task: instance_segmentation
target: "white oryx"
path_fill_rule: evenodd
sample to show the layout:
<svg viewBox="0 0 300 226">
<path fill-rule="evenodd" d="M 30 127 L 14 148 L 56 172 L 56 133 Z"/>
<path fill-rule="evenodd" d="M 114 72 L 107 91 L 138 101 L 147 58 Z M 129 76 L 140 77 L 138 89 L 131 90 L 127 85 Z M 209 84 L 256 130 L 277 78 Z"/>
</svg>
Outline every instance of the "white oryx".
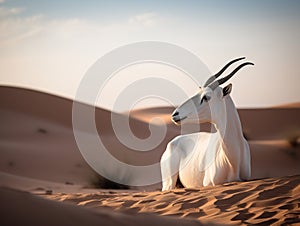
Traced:
<svg viewBox="0 0 300 226">
<path fill-rule="evenodd" d="M 236 108 L 230 96 L 232 85 L 230 84 L 223 88 L 219 86 L 229 80 L 238 70 L 247 65 L 254 65 L 253 63 L 247 62 L 240 65 L 227 76 L 215 81 L 232 63 L 244 59 L 244 57 L 233 60 L 227 64 L 215 75 L 211 76 L 197 94 L 186 101 L 175 110 L 172 115 L 172 120 L 177 124 L 183 121 L 188 122 L 209 122 L 215 125 L 216 133 L 211 133 L 201 132 L 183 135 L 178 136 L 168 143 L 167 147 L 161 159 L 162 186 L 162 190 L 174 189 L 179 175 L 181 183 L 186 187 L 196 187 L 220 184 L 227 182 L 245 180 L 249 179 L 251 174 L 251 159 L 249 146 L 243 135 L 241 124 Z"/>
</svg>

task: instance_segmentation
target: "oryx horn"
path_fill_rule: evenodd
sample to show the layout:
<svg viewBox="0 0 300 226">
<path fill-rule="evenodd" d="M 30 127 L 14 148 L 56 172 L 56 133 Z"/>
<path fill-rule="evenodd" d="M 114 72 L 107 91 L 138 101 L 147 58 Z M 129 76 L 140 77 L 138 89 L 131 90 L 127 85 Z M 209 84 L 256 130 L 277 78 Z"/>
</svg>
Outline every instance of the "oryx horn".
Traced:
<svg viewBox="0 0 300 226">
<path fill-rule="evenodd" d="M 238 61 L 245 59 L 245 57 L 241 57 L 236 59 L 235 59 L 226 64 L 219 72 L 214 75 L 213 75 L 205 82 L 204 87 L 206 87 L 210 84 L 217 78 L 232 64 Z"/>
<path fill-rule="evenodd" d="M 254 64 L 250 62 L 246 62 L 240 65 L 228 75 L 227 76 L 215 81 L 207 86 L 209 87 L 213 90 L 220 85 L 226 82 L 227 81 L 237 72 L 243 67 L 249 65 L 254 65 Z"/>
</svg>

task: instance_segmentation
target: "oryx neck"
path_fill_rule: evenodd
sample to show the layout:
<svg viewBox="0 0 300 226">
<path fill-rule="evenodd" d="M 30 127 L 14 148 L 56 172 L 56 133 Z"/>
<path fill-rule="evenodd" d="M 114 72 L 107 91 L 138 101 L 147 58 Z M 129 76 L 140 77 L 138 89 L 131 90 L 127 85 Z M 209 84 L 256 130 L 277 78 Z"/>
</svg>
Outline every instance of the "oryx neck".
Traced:
<svg viewBox="0 0 300 226">
<path fill-rule="evenodd" d="M 242 128 L 238 113 L 236 108 L 230 96 L 227 96 L 225 100 L 225 112 L 222 112 L 222 116 L 220 117 L 219 118 L 215 125 L 218 132 L 219 133 L 224 145 L 228 148 L 234 148 L 235 145 L 240 145 L 235 141 L 239 140 L 243 140 L 243 135 Z"/>
</svg>

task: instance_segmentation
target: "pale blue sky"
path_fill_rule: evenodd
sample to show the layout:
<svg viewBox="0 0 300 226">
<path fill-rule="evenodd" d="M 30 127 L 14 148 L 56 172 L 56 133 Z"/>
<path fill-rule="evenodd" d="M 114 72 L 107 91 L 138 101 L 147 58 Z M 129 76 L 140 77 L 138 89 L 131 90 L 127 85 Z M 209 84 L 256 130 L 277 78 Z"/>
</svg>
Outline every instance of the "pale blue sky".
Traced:
<svg viewBox="0 0 300 226">
<path fill-rule="evenodd" d="M 162 41 L 176 44 L 193 52 L 207 65 L 212 72 L 216 71 L 226 62 L 234 57 L 245 56 L 255 63 L 255 67 L 244 71 L 231 80 L 234 86 L 232 95 L 238 107 L 260 107 L 300 101 L 299 81 L 300 71 L 299 67 L 300 53 L 300 1 L 198 1 L 80 1 L 0 0 L 0 84 L 21 86 L 40 90 L 72 98 L 81 79 L 88 68 L 101 56 L 115 48 L 129 43 L 146 40 Z M 101 104 L 107 109 L 113 101 L 108 98 Z M 193 93 L 197 91 L 196 86 L 182 84 Z M 161 68 L 166 74 L 172 71 Z"/>
</svg>

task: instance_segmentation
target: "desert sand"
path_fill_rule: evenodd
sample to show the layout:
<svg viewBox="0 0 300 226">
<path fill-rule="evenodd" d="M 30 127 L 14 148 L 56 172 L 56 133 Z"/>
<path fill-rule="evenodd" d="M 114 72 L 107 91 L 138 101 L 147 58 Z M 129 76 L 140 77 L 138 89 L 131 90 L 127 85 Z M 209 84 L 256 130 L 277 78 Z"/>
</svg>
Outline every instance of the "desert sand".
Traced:
<svg viewBox="0 0 300 226">
<path fill-rule="evenodd" d="M 48 196 L 48 198 L 87 207 L 96 210 L 102 211 L 103 207 L 108 207 L 112 209 L 131 214 L 148 213 L 155 213 L 165 216 L 174 216 L 187 219 L 198 219 L 203 223 L 209 224 L 213 222 L 222 225 L 226 224 L 230 225 L 251 224 L 270 225 L 273 223 L 280 224 L 293 223 L 300 223 L 300 176 L 291 176 L 293 177 L 276 178 L 244 182 L 236 182 L 210 187 L 206 187 L 198 189 L 187 188 L 174 190 L 165 192 L 121 192 L 102 192 L 91 194 L 59 194 Z"/>
<path fill-rule="evenodd" d="M 94 211 L 84 208 L 66 204 L 46 200 L 26 192 L 19 191 L 8 188 L 1 188 L 0 191 L 1 205 L 0 209 L 1 213 L 1 225 L 59 225 L 63 226 L 70 225 L 76 226 L 83 225 L 142 225 L 180 225 L 202 225 L 198 222 L 190 219 L 184 219 L 180 220 L 172 218 L 160 217 L 153 214 L 143 214 L 135 215 L 125 214 L 108 210 L 103 208 L 98 211 Z"/>
<path fill-rule="evenodd" d="M 299 104 L 295 104 L 265 109 L 239 109 L 244 132 L 250 144 L 252 163 L 252 179 L 246 182 L 237 182 L 211 187 L 188 189 L 178 189 L 167 192 L 159 192 L 160 184 L 142 188 L 136 187 L 129 190 L 102 190 L 99 186 L 111 188 L 111 184 L 98 176 L 85 161 L 77 147 L 72 128 L 72 100 L 32 90 L 1 86 L 0 92 L 0 177 L 1 225 L 143 225 L 189 225 L 212 224 L 229 225 L 252 224 L 257 225 L 300 224 L 300 147 L 299 143 L 300 129 L 300 111 Z M 140 153 L 132 150 L 120 143 L 114 134 L 110 121 L 111 111 L 97 108 L 95 117 L 99 134 L 107 138 L 104 142 L 112 151 L 114 156 L 122 161 L 132 164 L 150 164 L 158 161 L 168 142 L 180 132 L 180 128 L 172 124 L 168 116 L 174 109 L 169 107 L 159 107 L 157 108 L 136 110 L 129 113 L 113 113 L 122 120 L 130 114 L 130 124 L 134 134 L 142 138 L 149 136 L 149 122 L 159 129 L 161 121 L 151 120 L 158 116 L 167 124 L 167 135 L 159 146 L 148 152 Z M 209 130 L 211 125 L 201 125 L 201 130 Z"/>
</svg>

